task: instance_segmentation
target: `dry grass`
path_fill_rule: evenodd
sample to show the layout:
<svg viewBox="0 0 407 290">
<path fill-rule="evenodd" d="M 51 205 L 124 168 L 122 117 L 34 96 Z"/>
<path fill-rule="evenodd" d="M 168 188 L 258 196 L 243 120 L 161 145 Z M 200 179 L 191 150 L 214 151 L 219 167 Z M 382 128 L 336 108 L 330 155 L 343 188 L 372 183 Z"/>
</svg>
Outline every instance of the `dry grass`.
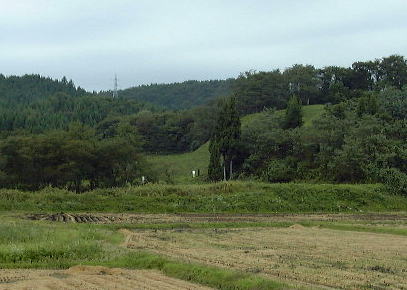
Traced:
<svg viewBox="0 0 407 290">
<path fill-rule="evenodd" d="M 150 270 L 136 270 L 114 269 L 103 267 L 78 266 L 65 270 L 0 270 L 0 289 L 96 289 L 171 289 L 175 290 L 182 289 L 211 289 L 205 287 L 177 279 L 167 277 L 158 271 Z"/>
<path fill-rule="evenodd" d="M 315 228 L 305 228 L 299 225 L 288 228 L 214 229 L 126 232 L 130 235 L 127 241 L 128 248 L 143 249 L 179 259 L 235 269 L 259 274 L 270 278 L 283 280 L 299 285 L 309 285 L 313 287 L 341 287 L 358 289 L 366 287 L 384 287 L 407 288 L 407 237 L 394 235 L 343 231 Z"/>
</svg>

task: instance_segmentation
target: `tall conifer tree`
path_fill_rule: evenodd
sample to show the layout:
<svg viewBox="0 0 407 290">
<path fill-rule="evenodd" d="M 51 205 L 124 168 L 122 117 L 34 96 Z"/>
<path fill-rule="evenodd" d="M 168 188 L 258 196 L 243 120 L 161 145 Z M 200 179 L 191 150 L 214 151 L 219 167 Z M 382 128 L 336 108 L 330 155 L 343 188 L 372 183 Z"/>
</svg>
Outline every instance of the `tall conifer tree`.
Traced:
<svg viewBox="0 0 407 290">
<path fill-rule="evenodd" d="M 302 106 L 300 98 L 294 95 L 290 98 L 288 102 L 285 116 L 284 123 L 283 125 L 284 129 L 290 129 L 302 126 L 303 122 L 303 117 Z"/>
<path fill-rule="evenodd" d="M 239 114 L 236 107 L 236 99 L 232 97 L 223 102 L 218 118 L 214 133 L 210 141 L 210 162 L 208 170 L 209 178 L 214 181 L 220 180 L 222 177 L 222 170 L 223 172 L 223 179 L 225 180 L 233 178 L 233 161 L 237 155 L 241 132 L 241 124 Z"/>
</svg>

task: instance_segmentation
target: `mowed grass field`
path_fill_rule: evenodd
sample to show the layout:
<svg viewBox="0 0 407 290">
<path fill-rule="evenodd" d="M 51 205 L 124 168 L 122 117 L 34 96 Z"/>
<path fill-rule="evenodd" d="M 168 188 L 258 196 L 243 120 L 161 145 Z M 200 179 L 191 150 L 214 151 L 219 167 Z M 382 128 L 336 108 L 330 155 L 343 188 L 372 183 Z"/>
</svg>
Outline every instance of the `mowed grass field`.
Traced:
<svg viewBox="0 0 407 290">
<path fill-rule="evenodd" d="M 111 219 L 111 214 L 92 214 L 107 218 L 100 223 L 95 219 L 84 219 L 60 221 L 26 219 L 26 215 L 11 213 L 2 213 L 0 219 L 0 278 L 0 289 L 20 289 L 41 285 L 45 289 L 53 289 L 57 286 L 66 289 L 95 289 L 112 286 L 127 289 L 136 289 L 145 285 L 158 288 L 175 289 L 198 289 L 202 287 L 211 287 L 219 289 L 276 289 L 299 288 L 304 289 L 331 288 L 395 288 L 402 289 L 406 287 L 407 245 L 407 212 L 389 214 L 290 214 L 282 215 L 200 214 L 142 214 L 115 214 L 116 219 Z"/>
<path fill-rule="evenodd" d="M 289 227 L 281 228 L 265 227 L 253 228 L 199 229 L 144 231 L 136 231 L 129 234 L 128 247 L 140 250 L 146 250 L 176 259 L 199 263 L 251 273 L 295 286 L 309 286 L 313 288 L 325 287 L 362 289 L 360 288 L 383 288 L 390 287 L 403 289 L 407 287 L 406 270 L 407 246 L 407 237 L 366 232 L 341 231 L 316 227 L 306 227 L 296 224 Z"/>
<path fill-rule="evenodd" d="M 197 151 L 181 154 L 159 155 L 151 155 L 146 158 L 151 164 L 153 169 L 158 175 L 159 180 L 169 183 L 202 183 L 205 179 L 207 175 L 207 169 L 209 162 L 209 144 L 206 143 L 196 150 Z M 303 107 L 303 113 L 304 127 L 308 127 L 312 126 L 312 122 L 320 117 L 324 111 L 324 105 L 310 105 Z M 242 126 L 246 125 L 260 117 L 266 113 L 256 113 L 254 114 L 248 115 L 242 118 Z M 198 170 L 199 169 L 201 174 L 201 178 L 192 178 L 192 170 Z M 282 110 L 275 112 L 278 114 L 283 115 L 286 110 Z"/>
</svg>

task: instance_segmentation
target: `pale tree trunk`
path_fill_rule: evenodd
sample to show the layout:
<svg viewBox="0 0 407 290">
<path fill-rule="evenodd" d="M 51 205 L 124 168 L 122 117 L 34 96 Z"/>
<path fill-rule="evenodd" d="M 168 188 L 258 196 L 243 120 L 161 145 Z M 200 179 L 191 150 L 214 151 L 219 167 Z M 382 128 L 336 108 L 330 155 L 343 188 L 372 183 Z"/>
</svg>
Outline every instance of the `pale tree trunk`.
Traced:
<svg viewBox="0 0 407 290">
<path fill-rule="evenodd" d="M 223 180 L 226 181 L 227 181 L 226 172 L 226 159 L 224 155 L 222 156 L 223 158 Z"/>
<path fill-rule="evenodd" d="M 229 163 L 230 167 L 229 170 L 230 168 L 230 175 L 229 180 L 232 180 L 233 178 L 233 163 L 231 159 L 230 161 L 230 165 Z"/>
</svg>

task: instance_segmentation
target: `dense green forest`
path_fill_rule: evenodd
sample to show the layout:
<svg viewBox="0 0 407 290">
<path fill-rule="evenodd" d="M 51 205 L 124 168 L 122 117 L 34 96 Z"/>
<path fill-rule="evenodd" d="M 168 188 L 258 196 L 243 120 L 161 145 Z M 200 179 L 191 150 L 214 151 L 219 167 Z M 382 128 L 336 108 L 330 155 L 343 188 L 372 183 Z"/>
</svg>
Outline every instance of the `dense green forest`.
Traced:
<svg viewBox="0 0 407 290">
<path fill-rule="evenodd" d="M 106 98 L 89 93 L 79 87 L 75 87 L 72 81 L 67 81 L 65 77 L 60 80 L 55 80 L 37 75 L 25 75 L 21 77 L 13 76 L 6 77 L 0 74 L 0 130 L 3 136 L 22 132 L 33 133 L 40 133 L 48 130 L 57 129 L 67 129 L 70 123 L 75 122 L 79 122 L 93 127 L 109 117 L 133 114 L 145 109 L 153 110 L 154 106 L 130 100 Z"/>
<path fill-rule="evenodd" d="M 138 101 L 151 103 L 166 109 L 179 110 L 189 109 L 196 106 L 205 105 L 219 97 L 231 95 L 235 81 L 235 79 L 228 79 L 226 80 L 219 80 L 201 81 L 191 80 L 180 83 L 143 85 L 118 91 L 119 96 L 123 98 L 136 100 Z M 99 94 L 106 96 L 112 96 L 111 90 L 106 92 L 102 92 Z"/>
<path fill-rule="evenodd" d="M 245 178 L 276 182 L 299 181 L 353 183 L 380 182 L 388 184 L 397 192 L 407 193 L 407 60 L 402 56 L 395 55 L 365 62 L 356 62 L 347 68 L 331 66 L 319 69 L 309 65 L 295 65 L 282 71 L 258 72 L 251 71 L 242 74 L 236 79 L 202 82 L 192 81 L 176 84 L 143 86 L 121 91 L 119 97 L 114 99 L 107 93 L 89 93 L 65 79 L 54 80 L 36 75 L 0 77 L 0 179 L 2 186 L 35 189 L 49 185 L 80 190 L 139 182 L 142 175 L 148 175 L 150 181 L 159 181 L 143 157 L 144 154 L 163 154 L 191 152 L 210 140 L 211 159 L 209 168 L 211 180 Z M 303 127 L 302 106 L 310 104 L 325 104 L 324 113 L 311 124 Z M 255 120 L 241 127 L 239 119 L 247 114 L 261 113 Z"/>
</svg>

